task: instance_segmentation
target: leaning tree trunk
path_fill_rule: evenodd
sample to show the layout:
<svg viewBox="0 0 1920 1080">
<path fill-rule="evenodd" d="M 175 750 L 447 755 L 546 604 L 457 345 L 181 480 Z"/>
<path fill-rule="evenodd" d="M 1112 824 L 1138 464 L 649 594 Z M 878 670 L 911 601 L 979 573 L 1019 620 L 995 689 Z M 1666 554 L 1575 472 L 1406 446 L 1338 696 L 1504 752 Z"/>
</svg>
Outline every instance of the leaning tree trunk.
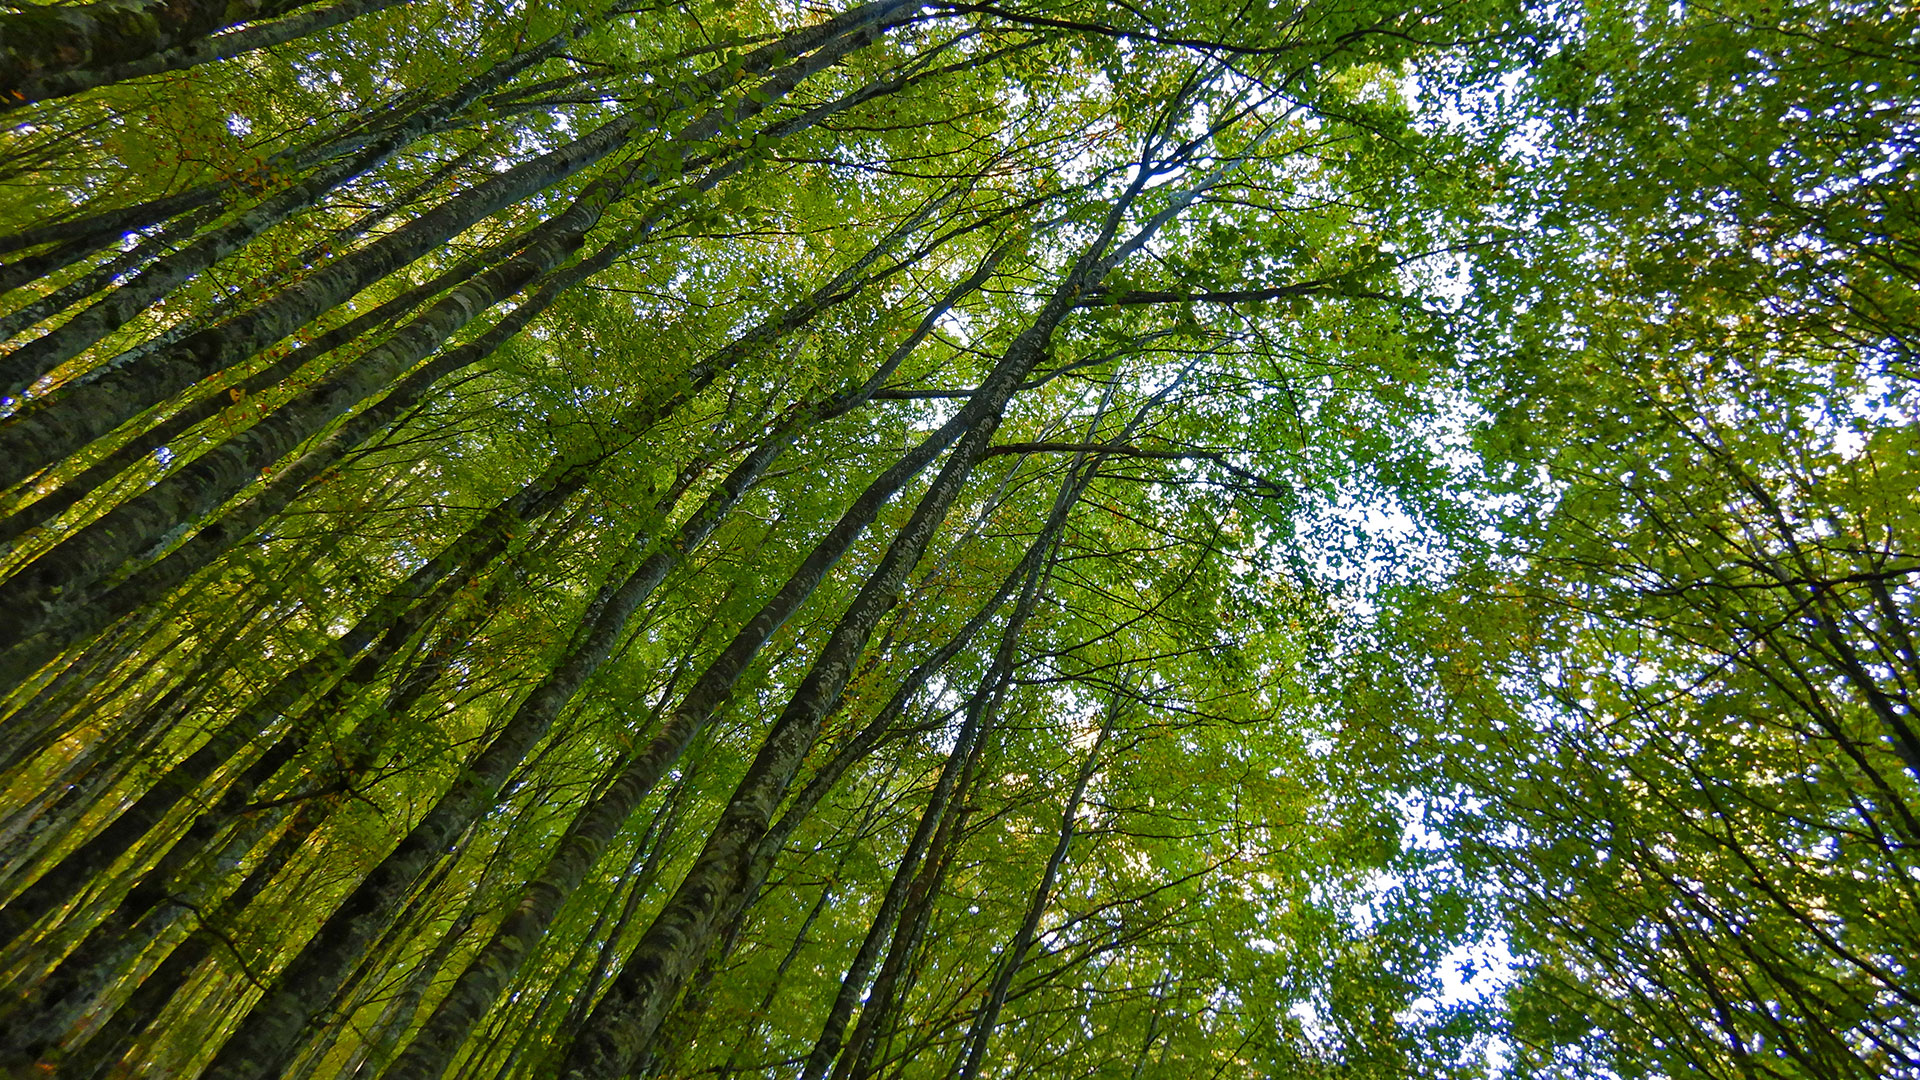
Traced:
<svg viewBox="0 0 1920 1080">
<path fill-rule="evenodd" d="M 328 394 L 317 391 L 283 407 L 274 417 L 106 517 L 31 564 L 0 591 L 29 615 L 21 626 L 0 630 L 0 642 L 15 642 L 0 659 L 0 674 L 28 673 L 57 655 L 61 650 L 174 587 L 286 505 L 306 481 L 324 471 L 344 448 L 369 435 L 386 414 L 380 412 L 357 421 L 271 479 L 266 489 L 156 564 L 143 569 L 99 598 L 75 588 L 71 574 L 98 576 L 103 565 L 138 548 L 143 540 L 172 532 L 196 507 L 212 507 L 224 492 L 236 491 L 307 433 L 373 391 L 382 370 L 363 359 L 341 377 L 346 382 Z M 416 322 L 417 333 L 381 348 L 390 356 L 384 368 L 395 368 L 394 354 L 420 355 L 449 331 L 435 326 L 470 309 L 458 290 Z M 493 332 L 409 379 L 408 393 L 423 393 L 435 379 L 490 352 L 534 312 L 517 312 Z M 857 32 L 769 79 L 780 93 L 874 36 L 874 28 L 862 24 Z M 803 324 L 824 305 L 848 299 L 846 292 L 824 290 L 754 334 L 783 333 Z M 728 366 L 711 362 L 683 377 L 683 388 L 658 407 L 685 400 Z M 574 213 L 596 214 L 604 199 L 621 191 L 618 181 L 577 199 Z M 45 408 L 18 416 L 0 435 L 31 435 Z M 720 123 L 714 110 L 691 129 L 704 138 Z M 545 236 L 564 235 L 571 223 L 558 218 L 542 227 Z M 508 265 L 517 267 L 551 246 L 539 242 Z M 903 235 L 897 230 L 858 265 L 864 266 Z M 808 116 L 830 115 L 830 107 L 821 107 Z M 609 260 L 620 253 L 607 249 L 601 255 Z M 738 361 L 737 350 L 720 359 Z M 388 410 L 398 412 L 402 397 Z"/>
<path fill-rule="evenodd" d="M 576 889 L 627 820 L 697 734 L 710 709 L 693 712 L 683 706 L 655 738 L 574 821 L 539 874 L 525 885 L 513 908 L 438 1005 L 416 1039 L 393 1065 L 389 1076 L 425 1080 L 438 1077 L 452 1055 L 520 967 L 572 891 Z M 739 465 L 688 524 L 701 530 L 651 557 L 634 576 L 651 575 L 652 589 L 681 554 L 700 542 L 808 425 L 824 417 L 841 415 L 863 402 L 967 292 L 978 286 L 997 263 L 990 259 L 982 268 L 943 297 L 909 337 L 856 392 L 804 412 L 775 431 Z M 725 675 L 730 686 L 738 671 Z M 933 450 L 924 448 L 921 455 L 930 459 Z M 762 643 L 766 632 L 753 631 Z"/>
<path fill-rule="evenodd" d="M 1057 496 L 1052 512 L 1008 583 L 1020 581 L 1020 595 L 1004 626 L 990 666 L 967 704 L 963 722 L 938 780 L 878 909 L 840 984 L 818 1036 L 802 1067 L 802 1080 L 823 1080 L 839 1055 L 851 1016 L 865 995 L 868 980 L 895 925 L 921 863 L 944 816 L 964 763 L 972 757 L 972 748 L 995 715 L 1017 667 L 1017 642 L 1039 599 L 1049 563 L 1071 511 L 1092 478 L 1096 468 L 1080 468 L 1068 475 Z"/>
<path fill-rule="evenodd" d="M 152 66 L 156 58 L 181 56 L 218 32 L 282 16 L 312 4 L 316 0 L 96 0 L 75 6 L 23 6 L 0 18 L 0 99 L 9 108 L 70 93 L 108 80 L 113 72 L 133 66 Z M 361 0 L 339 14 L 342 19 L 390 7 L 402 0 Z"/>
<path fill-rule="evenodd" d="M 1120 704 L 1117 699 L 1109 706 L 1093 745 L 1088 750 L 1077 773 L 1074 787 L 1063 812 L 1058 838 L 1027 907 L 1024 918 L 999 965 L 987 995 L 963 1043 L 959 1058 L 950 1072 L 959 1080 L 976 1080 L 997 1021 L 1016 974 L 1023 965 L 1045 911 L 1051 903 L 1054 887 L 1076 832 L 1076 820 L 1085 799 L 1086 790 L 1098 766 L 1100 755 L 1115 723 Z"/>
<path fill-rule="evenodd" d="M 396 152 L 527 69 L 556 56 L 588 28 L 579 21 L 531 50 L 511 56 L 464 84 L 429 108 L 423 109 L 350 157 L 324 165 L 154 264 L 54 330 L 15 349 L 4 359 L 7 383 L 30 382 L 82 352 L 126 324 L 154 303 L 290 216 L 310 208 L 332 190 L 382 164 Z M 0 472 L 0 486 L 9 485 L 44 462 L 44 455 L 27 456 L 25 447 L 9 441 L 0 441 L 17 459 Z M 91 427 L 117 414 L 97 406 L 81 413 L 89 436 L 105 433 Z M 493 206 L 480 217 L 509 205 L 482 198 L 473 200 L 474 207 Z M 77 448 L 78 431 L 60 444 L 59 454 Z M 448 219 L 446 235 L 428 241 L 429 247 L 452 236 L 456 217 Z M 176 377 L 165 384 L 176 390 L 185 384 Z M 513 193 L 517 186 L 505 183 L 502 193 Z M 314 310 L 299 322 L 305 323 L 320 312 Z M 378 241 L 363 252 L 380 248 Z M 131 417 L 121 416 L 110 427 Z"/>
<path fill-rule="evenodd" d="M 570 1078 L 610 1078 L 623 1075 L 649 1050 L 664 1014 L 696 960 L 708 947 L 720 914 L 746 879 L 753 854 L 772 821 L 772 812 L 839 697 L 870 635 L 908 577 L 997 430 L 1006 404 L 1040 359 L 1053 330 L 1083 285 L 1078 272 L 1071 275 L 1073 291 L 1058 289 L 1031 328 L 1017 337 L 991 375 L 949 425 L 964 422 L 967 426 L 944 467 L 849 606 L 809 672 L 774 725 L 695 864 L 596 1009 L 587 1029 L 569 1050 L 563 1072 Z"/>
<path fill-rule="evenodd" d="M 604 623 L 533 694 L 400 844 L 337 909 L 306 949 L 282 973 L 274 987 L 244 1020 L 210 1068 L 212 1077 L 266 1076 L 283 1066 L 306 1022 L 325 1002 L 347 965 L 396 908 L 419 873 L 439 857 L 447 842 L 494 804 L 511 771 L 544 735 L 561 707 L 571 699 L 614 644 L 618 629 Z M 769 636 L 793 614 L 900 487 L 920 472 L 959 432 L 961 425 L 952 421 L 870 486 L 767 606 L 754 616 L 693 688 L 653 742 L 635 758 L 635 773 L 659 778 L 723 700 Z M 634 589 L 651 587 L 636 577 Z"/>
<path fill-rule="evenodd" d="M 1009 402 L 1045 354 L 1055 330 L 1083 295 L 1190 203 L 1211 179 L 1187 189 L 1122 243 L 1115 243 L 1127 214 L 1147 182 L 1150 171 L 1144 168 L 1110 208 L 1095 239 L 1075 262 L 1024 331 L 1015 337 L 994 369 L 947 426 L 967 425 L 942 469 L 863 584 L 765 740 L 691 870 L 650 927 L 596 1009 L 586 1029 L 568 1050 L 562 1072 L 570 1080 L 606 1080 L 625 1075 L 651 1048 L 661 1022 L 698 958 L 706 952 L 721 917 L 750 874 L 752 859 L 772 821 L 773 812 L 833 708 L 881 616 L 891 606 L 978 461 L 986 455 Z"/>
</svg>

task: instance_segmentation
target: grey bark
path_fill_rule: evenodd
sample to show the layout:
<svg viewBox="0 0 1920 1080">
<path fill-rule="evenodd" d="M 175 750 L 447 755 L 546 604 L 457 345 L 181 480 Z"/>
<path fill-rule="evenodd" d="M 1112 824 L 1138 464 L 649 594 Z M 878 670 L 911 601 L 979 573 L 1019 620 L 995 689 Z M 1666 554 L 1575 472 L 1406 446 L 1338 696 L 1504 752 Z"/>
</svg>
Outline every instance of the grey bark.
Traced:
<svg viewBox="0 0 1920 1080">
<path fill-rule="evenodd" d="M 292 499 L 309 475 L 318 475 L 331 461 L 319 451 L 310 452 L 270 481 L 265 491 L 198 534 L 164 560 L 137 573 L 97 600 L 78 591 L 67 577 L 76 567 L 99 566 L 114 553 L 136 549 L 142 537 L 163 536 L 180 525 L 181 508 L 216 502 L 219 492 L 237 490 L 252 480 L 261 459 L 274 447 L 292 447 L 291 419 L 270 428 L 266 422 L 174 477 L 167 493 L 157 488 L 91 526 L 94 546 L 104 547 L 107 559 L 83 541 L 64 555 L 44 556 L 0 590 L 30 613 L 22 626 L 0 630 L 0 642 L 17 641 L 0 660 L 0 673 L 29 673 L 67 647 L 183 582 L 201 565 L 248 534 Z M 849 298 L 844 286 L 901 236 L 898 231 L 862 260 L 783 318 L 763 325 L 729 350 L 685 373 L 681 393 L 654 406 L 658 413 L 687 399 L 742 357 L 749 348 L 805 324 L 822 306 Z M 873 28 L 863 26 L 860 32 L 775 75 L 782 94 L 806 75 L 872 39 Z M 336 454 L 370 433 L 379 414 L 350 423 L 321 449 Z M 482 355 L 475 353 L 443 360 L 430 375 L 421 374 L 410 381 L 411 393 L 422 393 L 441 375 Z M 342 398 L 370 393 L 371 377 L 358 365 L 360 389 L 331 393 L 334 405 Z M 696 126 L 703 135 L 720 122 L 715 109 Z M 32 596 L 44 597 L 35 612 Z M 578 206 L 594 204 L 583 196 Z M 435 308 L 453 304 L 453 296 Z"/>
<path fill-rule="evenodd" d="M 65 511 L 108 482 L 202 422 L 222 413 L 231 402 L 220 390 L 237 390 L 243 399 L 273 387 L 314 360 L 414 310 L 418 305 L 478 272 L 489 259 L 512 254 L 511 245 L 496 245 L 415 287 L 405 291 L 305 343 L 229 388 L 218 388 L 179 409 L 151 429 L 129 439 L 95 465 L 60 484 L 57 489 L 11 511 L 0 523 L 0 543 L 9 542 Z"/>
<path fill-rule="evenodd" d="M 38 639 L 40 649 L 61 648 L 94 627 L 125 612 L 85 615 L 99 593 L 88 588 L 142 551 L 164 543 L 171 532 L 210 513 L 302 443 L 371 396 L 392 386 L 386 397 L 354 417 L 341 430 L 289 466 L 262 491 L 222 517 L 214 530 L 218 540 L 190 546 L 194 564 L 174 573 L 182 577 L 249 534 L 350 449 L 394 420 L 442 376 L 488 355 L 533 316 L 533 311 L 515 312 L 470 345 L 448 351 L 394 387 L 393 382 L 479 314 L 507 298 L 569 256 L 598 215 L 598 208 L 583 201 L 520 254 L 458 286 L 392 337 L 247 429 L 83 528 L 0 585 L 0 602 L 21 614 L 10 629 L 0 629 L 0 645 Z M 130 611 L 134 597 L 124 593 L 118 606 Z"/>
<path fill-rule="evenodd" d="M 439 608 L 432 598 L 449 596 L 463 566 L 476 571 L 507 546 L 506 528 L 495 519 L 518 517 L 510 511 L 487 516 L 473 531 L 482 534 L 469 544 L 456 544 L 393 589 L 342 636 L 290 672 L 210 734 L 206 741 L 175 765 L 120 814 L 0 908 L 0 941 L 14 942 L 82 885 L 112 864 L 171 814 L 176 806 L 267 731 L 302 700 L 335 680 L 366 648 L 399 627 L 409 633 Z M 305 733 L 290 732 L 260 759 L 290 757 L 305 742 Z M 245 777 L 226 793 L 244 802 L 250 796 Z M 518 497 L 502 504 L 517 510 Z M 464 549 L 465 559 L 453 554 Z"/>
<path fill-rule="evenodd" d="M 867 986 L 867 982 L 906 902 L 912 883 L 945 812 L 960 773 L 984 727 L 991 723 L 1017 666 L 1017 642 L 1041 595 L 1046 568 L 1070 513 L 1095 470 L 1078 467 L 1064 482 L 1046 522 L 1003 588 L 1003 593 L 1019 581 L 1020 595 L 1004 626 L 992 661 L 978 688 L 969 698 L 960 732 L 880 905 L 838 989 L 818 1037 L 802 1068 L 802 1080 L 824 1080 L 842 1048 L 847 1025 Z"/>
<path fill-rule="evenodd" d="M 312 0 L 258 6 L 254 16 L 272 19 L 229 33 L 211 37 L 205 32 L 190 36 L 174 35 L 169 39 L 149 38 L 147 47 L 130 56 L 124 48 L 84 66 L 70 65 L 64 69 L 31 71 L 17 77 L 0 98 L 0 113 L 34 102 L 56 99 L 145 75 L 185 69 L 285 43 L 374 12 L 384 10 L 408 0 L 342 0 L 322 8 L 310 7 Z"/>
<path fill-rule="evenodd" d="M 28 89 L 50 77 L 110 67 L 169 51 L 237 24 L 284 15 L 314 0 L 96 0 L 88 3 L 19 9 L 0 18 L 0 96 L 22 104 L 40 97 Z"/>
<path fill-rule="evenodd" d="M 1214 178 L 1178 194 L 1123 242 L 1115 243 L 1128 213 L 1149 179 L 1150 170 L 1144 168 L 1110 208 L 1095 239 L 1076 260 L 1027 328 L 1014 338 L 988 378 L 948 424 L 966 426 L 948 460 L 842 616 L 818 657 L 769 733 L 690 872 L 649 929 L 567 1053 L 562 1073 L 570 1080 L 607 1080 L 624 1075 L 650 1050 L 666 1011 L 709 942 L 731 899 L 749 878 L 752 858 L 792 777 L 811 747 L 882 614 L 891 605 L 975 465 L 986 453 L 1008 402 L 1042 358 L 1055 330 L 1082 295 L 1184 209 Z"/>
<path fill-rule="evenodd" d="M 86 444 L 196 381 L 253 355 L 400 267 L 409 264 L 474 223 L 580 173 L 653 126 L 652 109 L 633 109 L 579 138 L 464 191 L 377 241 L 334 260 L 294 287 L 225 324 L 192 334 L 153 362 L 106 373 L 85 385 L 39 399 L 0 427 L 0 488 Z M 873 41 L 887 17 L 906 7 L 906 0 L 879 0 L 755 50 L 728 72 L 712 72 L 695 85 L 717 92 L 740 72 L 762 74 L 787 57 L 814 50 L 770 73 L 749 99 L 708 109 L 675 134 L 682 144 L 706 140 L 785 97 L 797 84 Z M 311 179 L 277 195 L 192 248 L 193 257 L 174 256 L 141 275 L 151 282 L 98 304 L 54 332 L 21 348 L 27 359 L 9 359 L 26 369 L 52 366 L 96 339 L 98 326 L 118 325 L 186 276 L 185 270 L 245 230 L 275 217 L 281 206 L 305 206 L 326 190 Z M 324 166 L 320 176 L 349 175 L 354 162 L 377 162 L 445 116 L 454 114 L 504 79 L 557 52 L 584 28 L 581 23 L 529 52 L 515 56 L 390 132 L 345 162 Z"/>
</svg>

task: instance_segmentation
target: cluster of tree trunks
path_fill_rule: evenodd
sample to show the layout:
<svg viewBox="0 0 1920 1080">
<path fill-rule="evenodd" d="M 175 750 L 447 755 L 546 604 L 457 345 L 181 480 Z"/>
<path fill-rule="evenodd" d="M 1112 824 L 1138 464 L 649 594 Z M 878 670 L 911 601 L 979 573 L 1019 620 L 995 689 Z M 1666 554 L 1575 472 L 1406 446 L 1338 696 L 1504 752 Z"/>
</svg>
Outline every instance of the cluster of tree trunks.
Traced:
<svg viewBox="0 0 1920 1080">
<path fill-rule="evenodd" d="M 1779 470 L 1730 450 L 1712 403 L 1645 399 L 1725 484 L 1648 528 L 1680 551 L 1734 506 L 1752 513 L 1719 537 L 1743 573 L 1663 564 L 1643 575 L 1543 534 L 1535 553 L 1653 598 L 1675 672 L 1710 654 L 1793 700 L 1759 764 L 1648 778 L 1554 726 L 1586 709 L 1642 719 L 1664 709 L 1552 683 L 1527 698 L 1510 679 L 1553 617 L 1511 614 L 1511 580 L 1452 595 L 1463 625 L 1383 619 L 1366 631 L 1321 586 L 1340 573 L 1305 521 L 1332 516 L 1360 467 L 1323 453 L 1332 440 L 1374 441 L 1383 475 L 1437 446 L 1453 358 L 1492 355 L 1542 328 L 1502 323 L 1471 343 L 1408 266 L 1489 245 L 1480 196 L 1460 189 L 1494 152 L 1411 117 L 1397 77 L 1539 59 L 1506 6 L 1327 4 L 1155 14 L 1126 5 L 869 3 L 798 11 L 403 3 L 98 0 L 0 12 L 0 176 L 30 195 L 0 234 L 0 706 L 0 1068 L 67 1077 L 733 1076 L 1242 1075 L 1500 1058 L 1517 1032 L 1584 1045 L 1539 995 L 1639 1024 L 1631 997 L 1713 992 L 1704 1017 L 1667 1011 L 1659 1038 L 1708 1075 L 1866 1074 L 1917 1066 L 1900 946 L 1916 936 L 1912 592 L 1896 527 L 1854 548 L 1777 500 Z M 1536 951 L 1515 1023 L 1424 1006 L 1473 906 L 1523 916 L 1510 939 Z M 1416 875 L 1420 843 L 1384 805 L 1456 793 L 1481 793 L 1457 820 L 1460 867 L 1505 875 L 1502 896 L 1463 885 L 1394 925 L 1366 909 L 1384 877 Z M 1892 916 L 1801 865 L 1787 896 L 1730 823 L 1799 807 L 1907 907 Z M 1545 744 L 1582 798 L 1561 806 L 1428 749 L 1462 740 L 1533 762 Z M 1604 840 L 1624 861 L 1572 871 L 1516 841 L 1637 819 L 1669 817 Z M 1641 951 L 1747 918 L 1779 923 L 1741 957 Z M 1658 878 L 1619 921 L 1577 911 L 1623 864 Z M 1738 806 L 1754 777 L 1809 754 L 1806 797 Z M 1679 835 L 1741 865 L 1696 890 L 1663 839 Z M 1685 502 L 1630 475 L 1614 505 Z M 1737 1001 L 1717 972 L 1761 969 Z M 1514 271 L 1504 301 L 1554 281 Z M 1829 982 L 1853 1012 L 1823 1013 Z"/>
</svg>

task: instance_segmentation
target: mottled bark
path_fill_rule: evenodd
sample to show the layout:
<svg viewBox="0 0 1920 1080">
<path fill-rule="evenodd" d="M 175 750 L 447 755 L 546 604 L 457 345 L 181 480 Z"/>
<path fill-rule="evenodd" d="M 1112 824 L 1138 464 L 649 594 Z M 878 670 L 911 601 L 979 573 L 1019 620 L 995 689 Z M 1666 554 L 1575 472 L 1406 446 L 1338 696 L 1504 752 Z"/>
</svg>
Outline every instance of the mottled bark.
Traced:
<svg viewBox="0 0 1920 1080">
<path fill-rule="evenodd" d="M 922 861 L 942 821 L 961 772 L 984 728 L 993 721 L 1017 665 L 1017 642 L 1041 595 L 1044 573 L 1071 510 L 1094 473 L 1092 469 L 1076 469 L 1063 484 L 1048 519 L 1014 571 L 1002 586 L 1002 597 L 1019 582 L 1020 595 L 1003 628 L 993 659 L 978 688 L 968 699 L 961 729 L 881 902 L 831 1004 L 821 1032 L 803 1065 L 802 1080 L 823 1080 L 841 1052 L 848 1022 L 865 994 L 869 977 L 896 925 Z"/>
<path fill-rule="evenodd" d="M 0 96 L 18 101 L 38 100 L 27 88 L 48 77 L 136 61 L 242 23 L 284 15 L 314 0 L 94 0 L 83 4 L 17 8 L 0 19 Z"/>
<path fill-rule="evenodd" d="M 156 627 L 154 620 L 123 623 L 113 633 L 96 639 L 67 665 L 36 686 L 24 681 L 16 689 L 17 706 L 4 714 L 8 735 L 7 745 L 0 752 L 0 775 L 5 773 L 44 751 L 65 730 L 71 718 L 89 699 L 98 700 L 101 693 L 132 683 L 153 666 L 168 651 L 154 642 Z M 130 669 L 123 663 L 139 655 L 139 663 Z"/>
<path fill-rule="evenodd" d="M 310 1016 L 327 1002 L 353 960 L 398 907 L 417 876 L 437 858 L 448 842 L 494 803 L 512 772 L 545 734 L 562 707 L 571 700 L 612 649 L 628 614 L 664 574 L 665 565 L 645 566 L 621 585 L 599 620 L 559 666 L 532 692 L 502 729 L 402 841 L 339 906 L 310 944 L 290 963 L 266 998 L 250 1013 L 215 1064 L 226 1076 L 269 1075 L 283 1068 Z"/>
<path fill-rule="evenodd" d="M 314 360 L 414 310 L 420 304 L 479 272 L 492 259 L 513 254 L 511 244 L 497 245 L 319 335 L 229 388 L 215 387 L 198 400 L 187 404 L 152 428 L 128 439 L 117 449 L 80 474 L 64 481 L 53 491 L 15 509 L 0 521 L 0 543 L 8 542 L 49 521 L 130 468 L 201 423 L 222 413 L 232 404 L 230 391 L 238 391 L 242 400 L 273 387 Z"/>
<path fill-rule="evenodd" d="M 202 378 L 252 356 L 388 274 L 412 262 L 478 221 L 574 176 L 655 125 L 650 110 L 632 109 L 585 135 L 459 193 L 376 242 L 343 255 L 269 301 L 221 325 L 192 334 L 151 362 L 111 372 L 35 401 L 0 427 L 0 487 L 7 486 L 95 439 Z M 323 166 L 316 176 L 287 188 L 184 251 L 159 263 L 53 333 L 25 345 L 11 363 L 47 371 L 132 316 L 212 259 L 325 193 L 321 178 L 355 176 L 519 71 L 556 53 L 585 29 L 581 23 L 531 51 L 511 57 L 345 161 Z M 879 23 L 906 0 L 883 0 L 755 50 L 729 71 L 712 73 L 699 84 L 717 90 L 807 48 L 821 47 L 773 71 L 736 105 L 711 107 L 674 134 L 683 145 L 705 141 L 783 98 L 801 82 L 875 40 Z"/>
<path fill-rule="evenodd" d="M 325 822 L 337 804 L 331 799 L 308 801 L 296 809 L 286 827 L 237 888 L 223 900 L 212 914 L 203 917 L 203 926 L 172 949 L 160 963 L 112 1012 L 106 1023 L 59 1049 L 59 1076 L 85 1080 L 102 1074 L 129 1052 L 142 1033 L 158 1018 L 161 1010 L 192 973 L 220 944 L 221 937 L 238 921 L 249 904 L 280 874 L 312 833 Z"/>
<path fill-rule="evenodd" d="M 430 985 L 448 962 L 455 948 L 470 931 L 475 914 L 471 905 L 435 945 L 430 954 L 416 965 L 403 990 L 383 1008 L 372 1040 L 362 1040 L 352 1056 L 338 1069 L 336 1075 L 351 1077 L 368 1068 L 370 1076 L 387 1076 L 386 1067 L 409 1029 Z"/>
<path fill-rule="evenodd" d="M 312 0 L 271 0 L 230 5 L 216 0 L 165 0 L 164 7 L 151 0 L 130 0 L 121 4 L 97 3 L 85 7 L 171 10 L 178 6 L 203 13 L 198 23 L 214 22 L 208 29 L 183 33 L 179 23 L 169 26 L 151 18 L 149 28 L 135 27 L 131 33 L 115 34 L 112 29 L 92 34 L 93 43 L 107 47 L 79 58 L 55 52 L 53 66 L 42 65 L 25 71 L 0 84 L 0 112 L 34 102 L 59 98 L 140 76 L 185 69 L 294 40 L 397 5 L 408 0 L 340 0 L 316 10 Z M 57 49 L 62 41 L 27 32 L 15 39 L 31 48 L 37 36 L 43 53 L 51 43 Z M 269 20 L 216 36 L 211 32 L 255 20 Z M 236 15 L 224 15 L 232 6 L 241 9 Z"/>
<path fill-rule="evenodd" d="M 6 1006 L 0 1028 L 0 1065 L 18 1066 L 31 1063 L 100 1006 L 101 999 L 130 977 L 142 954 L 194 910 L 204 910 L 217 899 L 217 890 L 229 882 L 247 855 L 279 826 L 293 809 L 290 803 L 253 814 L 198 866 L 192 880 L 175 884 L 177 888 L 144 896 L 130 896 L 100 920 L 55 969 Z M 148 877 L 165 883 L 173 875 L 155 872 Z"/>
<path fill-rule="evenodd" d="M 60 648 L 87 632 L 76 628 L 104 623 L 124 612 L 82 617 L 98 594 L 88 588 L 141 552 L 165 542 L 167 535 L 206 516 L 302 443 L 369 398 L 391 387 L 393 391 L 270 481 L 265 491 L 224 515 L 218 524 L 221 545 L 202 543 L 190 549 L 197 558 L 178 575 L 190 575 L 215 554 L 248 535 L 344 453 L 397 418 L 439 378 L 492 352 L 511 332 L 487 334 L 467 347 L 450 350 L 395 388 L 393 382 L 485 310 L 501 302 L 569 256 L 598 215 L 598 208 L 584 203 L 556 220 L 548 234 L 514 257 L 460 285 L 387 340 L 253 425 L 83 528 L 0 585 L 0 603 L 22 614 L 10 630 L 0 630 L 0 645 L 37 637 Z M 516 313 L 507 317 L 514 333 L 533 315 Z"/>
<path fill-rule="evenodd" d="M 999 425 L 1002 411 L 1016 389 L 1040 358 L 1055 326 L 1071 306 L 1064 288 L 1050 300 L 1032 326 L 1017 337 L 985 383 L 947 425 L 965 427 L 945 465 L 847 609 L 804 680 L 766 738 L 691 871 L 644 936 L 567 1055 L 563 1071 L 569 1078 L 610 1078 L 624 1075 L 650 1048 L 668 1006 L 708 945 L 720 916 L 747 879 L 756 847 L 771 823 L 773 811 L 838 698 L 874 627 L 898 594 Z M 1081 283 L 1075 273 L 1072 293 L 1077 296 Z"/>
<path fill-rule="evenodd" d="M 637 866 L 625 876 L 627 894 L 618 917 L 610 928 L 604 927 L 604 919 L 598 921 L 586 942 L 600 941 L 593 965 L 572 995 L 572 1003 L 558 1025 L 553 1039 L 563 1045 L 572 1040 L 586 1020 L 590 1006 L 618 959 L 618 947 L 644 898 L 649 895 L 658 878 L 685 812 L 691 778 L 699 771 L 697 763 L 686 771 L 669 791 L 636 847 Z"/>
</svg>

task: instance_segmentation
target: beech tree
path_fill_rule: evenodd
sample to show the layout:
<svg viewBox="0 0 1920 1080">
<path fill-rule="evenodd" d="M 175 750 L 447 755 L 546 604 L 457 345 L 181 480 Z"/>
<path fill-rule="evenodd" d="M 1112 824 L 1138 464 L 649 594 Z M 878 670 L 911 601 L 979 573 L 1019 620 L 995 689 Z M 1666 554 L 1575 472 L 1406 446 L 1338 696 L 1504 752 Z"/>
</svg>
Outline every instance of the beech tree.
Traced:
<svg viewBox="0 0 1920 1080">
<path fill-rule="evenodd" d="M 1868 1077 L 1910 1070 L 1916 732 L 1906 538 L 1913 25 L 1824 4 L 1706 11 L 1510 3 L 1150 5 L 1089 2 L 632 5 L 362 2 L 170 5 L 114 0 L 0 12 L 0 177 L 0 732 L 0 1065 L 23 1076 L 444 1077 L 1490 1075 L 1505 1071 Z"/>
</svg>

